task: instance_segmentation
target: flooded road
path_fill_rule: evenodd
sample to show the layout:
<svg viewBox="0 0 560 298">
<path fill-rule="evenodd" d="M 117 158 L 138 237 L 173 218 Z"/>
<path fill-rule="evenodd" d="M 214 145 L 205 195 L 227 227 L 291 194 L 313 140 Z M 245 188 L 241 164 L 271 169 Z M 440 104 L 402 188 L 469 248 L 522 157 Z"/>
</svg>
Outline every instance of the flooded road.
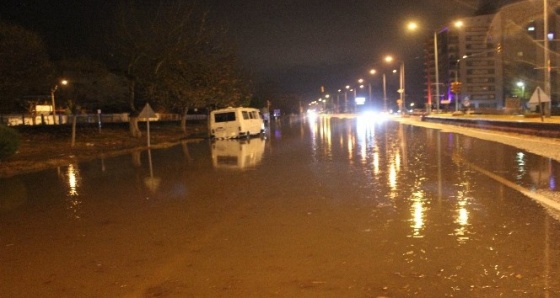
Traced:
<svg viewBox="0 0 560 298">
<path fill-rule="evenodd" d="M 547 198 L 558 196 L 559 166 L 557 162 L 512 147 L 438 130 L 412 126 L 394 122 L 378 122 L 366 119 L 338 119 L 318 118 L 272 123 L 266 139 L 186 143 L 170 148 L 98 160 L 0 180 L 0 297 L 420 297 L 560 297 L 560 224 L 556 213 L 547 208 Z"/>
</svg>

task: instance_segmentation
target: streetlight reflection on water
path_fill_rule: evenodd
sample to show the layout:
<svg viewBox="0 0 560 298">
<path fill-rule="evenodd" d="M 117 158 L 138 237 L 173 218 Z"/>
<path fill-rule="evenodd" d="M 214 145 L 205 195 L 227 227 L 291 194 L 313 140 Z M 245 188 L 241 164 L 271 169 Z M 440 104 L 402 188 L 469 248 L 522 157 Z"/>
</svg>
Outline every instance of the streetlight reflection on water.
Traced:
<svg viewBox="0 0 560 298">
<path fill-rule="evenodd" d="M 67 209 L 71 218 L 77 219 L 81 219 L 81 208 L 82 202 L 79 196 L 78 190 L 81 184 L 81 177 L 78 165 L 76 164 L 69 164 L 67 168 L 65 173 L 61 175 L 68 185 L 68 191 L 66 199 L 67 204 Z"/>
<path fill-rule="evenodd" d="M 309 121 L 313 148 L 317 157 L 327 152 L 330 160 L 338 160 L 332 155 L 339 155 L 348 161 L 348 165 L 352 168 L 354 179 L 361 182 L 357 182 L 357 187 L 365 189 L 365 195 L 380 206 L 385 206 L 391 210 L 403 210 L 405 206 L 408 216 L 404 221 L 408 223 L 409 229 L 408 238 L 423 238 L 434 223 L 433 213 L 436 202 L 442 200 L 438 192 L 428 192 L 429 177 L 433 171 L 421 167 L 431 164 L 427 161 L 418 164 L 419 158 L 429 158 L 423 155 L 418 157 L 418 152 L 414 150 L 413 138 L 409 131 L 411 127 L 401 124 L 395 126 L 393 122 L 382 121 L 384 114 L 376 114 L 372 113 L 359 116 L 348 116 L 340 118 L 327 115 L 317 115 L 315 121 Z M 455 202 L 455 211 L 451 221 L 455 226 L 449 233 L 461 244 L 469 241 L 470 199 L 470 187 L 468 181 L 470 172 L 460 170 L 462 182 L 457 183 L 456 195 L 448 195 L 449 199 Z M 413 150 L 414 154 L 407 152 Z M 440 150 L 440 154 L 445 154 Z"/>
</svg>

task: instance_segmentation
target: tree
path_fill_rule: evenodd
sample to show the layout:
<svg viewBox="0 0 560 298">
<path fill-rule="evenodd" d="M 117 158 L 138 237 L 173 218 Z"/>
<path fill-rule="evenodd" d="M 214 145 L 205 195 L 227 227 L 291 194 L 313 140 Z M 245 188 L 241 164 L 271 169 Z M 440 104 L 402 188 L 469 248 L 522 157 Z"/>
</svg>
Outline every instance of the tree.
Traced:
<svg viewBox="0 0 560 298">
<path fill-rule="evenodd" d="M 210 25 L 208 21 L 208 12 L 198 6 L 180 1 L 159 1 L 155 3 L 144 3 L 141 7 L 133 1 L 124 1 L 117 11 L 115 33 L 112 44 L 120 66 L 129 81 L 129 105 L 132 111 L 137 111 L 136 105 L 149 101 L 156 107 L 180 112 L 183 116 L 182 127 L 186 130 L 185 116 L 189 108 L 223 105 L 227 102 L 237 103 L 245 100 L 250 96 L 249 89 L 240 75 L 237 59 L 232 48 L 227 46 L 224 31 Z M 131 116 L 131 132 L 135 135 L 140 135 L 137 126 L 137 118 Z"/>
<path fill-rule="evenodd" d="M 65 88 L 64 99 L 66 99 L 67 107 L 73 112 L 78 111 L 77 107 L 83 110 L 95 111 L 99 109 L 115 112 L 121 111 L 127 109 L 127 83 L 125 78 L 110 72 L 104 64 L 86 57 L 81 57 L 62 60 L 57 63 L 57 68 L 62 77 L 71 83 Z"/>
<path fill-rule="evenodd" d="M 108 105 L 117 105 L 125 103 L 126 83 L 113 74 L 109 72 L 103 64 L 88 58 L 83 57 L 60 61 L 57 66 L 64 79 L 68 80 L 69 84 L 62 93 L 60 97 L 66 105 L 66 109 L 72 117 L 72 145 L 74 147 L 76 131 L 76 122 L 77 114 L 84 110 L 96 110 Z"/>
<path fill-rule="evenodd" d="M 20 97 L 27 95 L 32 95 L 47 94 L 52 86 L 50 81 L 52 72 L 51 64 L 44 45 L 40 37 L 36 34 L 21 27 L 4 23 L 0 23 L 0 113 L 13 112 L 18 106 L 17 102 Z"/>
</svg>

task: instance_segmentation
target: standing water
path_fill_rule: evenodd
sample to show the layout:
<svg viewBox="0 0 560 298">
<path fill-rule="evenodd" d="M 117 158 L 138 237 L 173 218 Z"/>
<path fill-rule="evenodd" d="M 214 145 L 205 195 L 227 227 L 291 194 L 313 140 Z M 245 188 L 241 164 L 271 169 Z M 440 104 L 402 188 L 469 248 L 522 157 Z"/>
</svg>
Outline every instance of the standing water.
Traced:
<svg viewBox="0 0 560 298">
<path fill-rule="evenodd" d="M 448 132 L 367 118 L 340 119 L 320 117 L 289 120 L 271 123 L 266 137 L 241 140 L 188 142 L 167 149 L 146 151 L 62 167 L 0 180 L 0 297 L 407 297 L 490 297 L 503 296 L 560 297 L 560 226 L 557 215 L 546 199 L 557 196 L 558 163 L 512 147 Z"/>
</svg>

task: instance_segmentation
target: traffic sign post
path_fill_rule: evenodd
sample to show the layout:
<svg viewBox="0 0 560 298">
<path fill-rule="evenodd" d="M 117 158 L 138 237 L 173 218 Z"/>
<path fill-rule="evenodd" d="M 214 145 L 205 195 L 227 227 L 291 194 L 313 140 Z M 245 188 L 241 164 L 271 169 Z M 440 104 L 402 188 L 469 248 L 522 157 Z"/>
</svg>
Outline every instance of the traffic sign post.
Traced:
<svg viewBox="0 0 560 298">
<path fill-rule="evenodd" d="M 147 146 L 149 147 L 151 146 L 150 141 L 150 118 L 154 117 L 157 115 L 155 113 L 149 104 L 150 103 L 146 103 L 145 107 L 143 108 L 138 117 L 140 119 L 147 119 Z"/>
</svg>

